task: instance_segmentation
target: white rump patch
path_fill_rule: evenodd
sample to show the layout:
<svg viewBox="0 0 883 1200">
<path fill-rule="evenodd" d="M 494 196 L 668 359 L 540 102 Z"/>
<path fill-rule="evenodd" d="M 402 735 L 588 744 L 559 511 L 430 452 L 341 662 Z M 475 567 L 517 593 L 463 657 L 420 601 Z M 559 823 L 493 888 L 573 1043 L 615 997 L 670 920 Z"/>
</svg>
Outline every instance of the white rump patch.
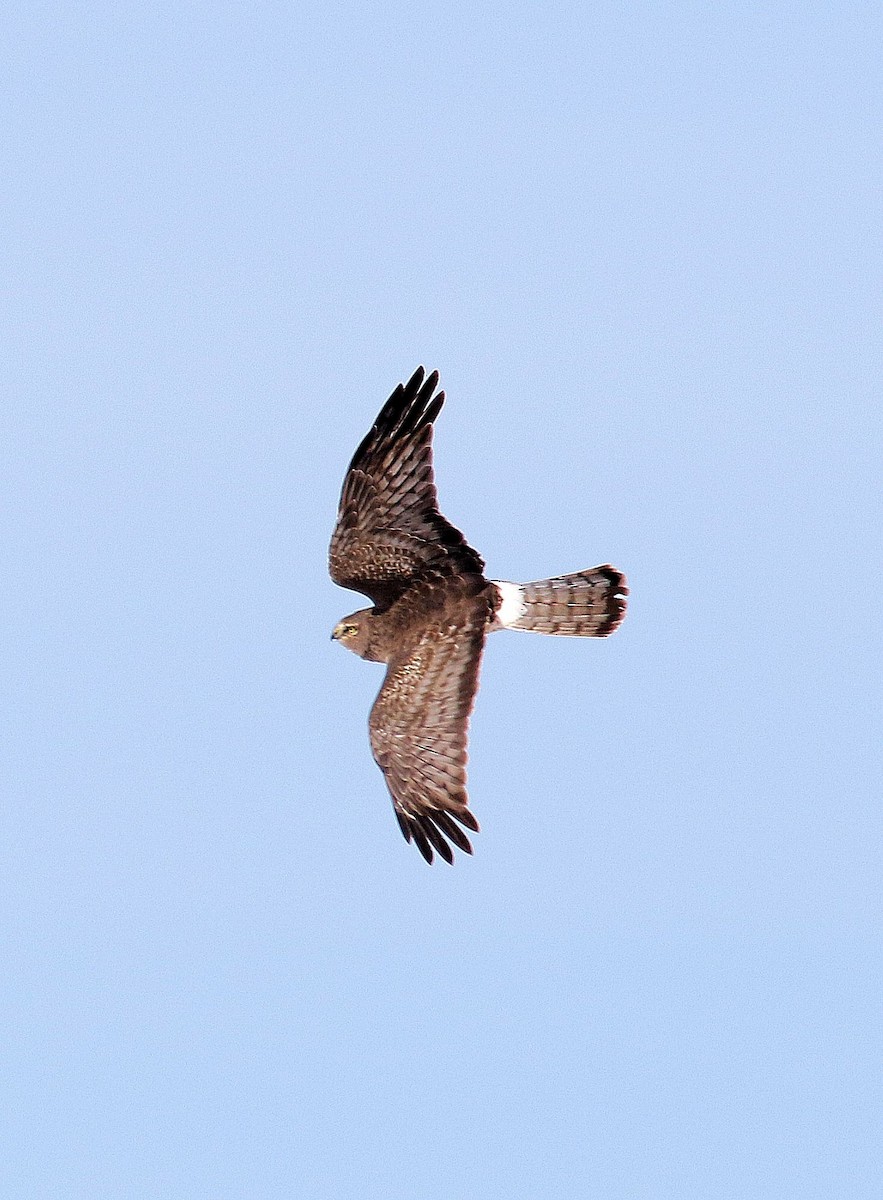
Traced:
<svg viewBox="0 0 883 1200">
<path fill-rule="evenodd" d="M 501 603 L 495 614 L 494 628 L 513 627 L 525 614 L 527 605 L 524 600 L 524 590 L 520 585 L 509 582 L 492 580 L 501 597 Z"/>
</svg>

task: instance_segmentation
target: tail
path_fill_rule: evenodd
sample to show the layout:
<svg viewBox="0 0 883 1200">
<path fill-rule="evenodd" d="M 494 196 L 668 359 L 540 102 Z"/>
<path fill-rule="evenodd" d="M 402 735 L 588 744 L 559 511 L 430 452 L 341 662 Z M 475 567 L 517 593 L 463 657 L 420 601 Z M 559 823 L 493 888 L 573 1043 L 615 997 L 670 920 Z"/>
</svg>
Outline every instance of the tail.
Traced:
<svg viewBox="0 0 883 1200">
<path fill-rule="evenodd" d="M 492 628 L 512 628 L 547 634 L 596 637 L 606 637 L 616 630 L 625 616 L 628 589 L 624 575 L 609 564 L 571 574 L 523 584 L 493 581 L 500 597 Z"/>
</svg>

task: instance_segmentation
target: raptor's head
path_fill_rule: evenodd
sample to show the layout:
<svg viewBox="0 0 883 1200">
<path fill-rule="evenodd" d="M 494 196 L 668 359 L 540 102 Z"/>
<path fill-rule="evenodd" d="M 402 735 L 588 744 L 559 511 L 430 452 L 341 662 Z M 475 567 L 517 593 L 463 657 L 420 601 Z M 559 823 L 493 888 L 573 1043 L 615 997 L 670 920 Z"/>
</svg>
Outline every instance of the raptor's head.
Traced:
<svg viewBox="0 0 883 1200">
<path fill-rule="evenodd" d="M 340 643 L 362 658 L 379 661 L 372 652 L 373 616 L 373 609 L 364 609 L 356 612 L 342 619 L 335 627 L 331 635 L 332 639 Z"/>
</svg>

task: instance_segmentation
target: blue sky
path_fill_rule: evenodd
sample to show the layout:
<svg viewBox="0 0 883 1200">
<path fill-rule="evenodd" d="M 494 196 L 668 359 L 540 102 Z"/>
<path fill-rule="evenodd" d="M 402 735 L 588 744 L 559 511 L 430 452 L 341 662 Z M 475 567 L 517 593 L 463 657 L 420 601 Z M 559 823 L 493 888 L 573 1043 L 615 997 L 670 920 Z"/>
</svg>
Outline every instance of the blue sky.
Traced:
<svg viewBox="0 0 883 1200">
<path fill-rule="evenodd" d="M 1 1191 L 22 1200 L 466 1199 L 860 1200 L 881 1195 L 880 503 L 882 17 L 877 4 L 388 5 L 172 4 L 27 4 L 4 16 L 2 533 L 2 924 L 4 938 Z M 402 840 L 367 743 L 366 717 L 383 672 L 330 644 L 330 628 L 361 601 L 327 579 L 326 550 L 344 467 L 389 391 L 419 363 L 439 369 L 449 397 L 435 439 L 441 505 L 502 578 L 529 579 L 611 560 L 629 575 L 632 607 L 621 631 L 605 643 L 496 634 L 488 646 L 471 738 L 470 791 L 482 828 L 474 858 L 429 868 Z"/>
</svg>

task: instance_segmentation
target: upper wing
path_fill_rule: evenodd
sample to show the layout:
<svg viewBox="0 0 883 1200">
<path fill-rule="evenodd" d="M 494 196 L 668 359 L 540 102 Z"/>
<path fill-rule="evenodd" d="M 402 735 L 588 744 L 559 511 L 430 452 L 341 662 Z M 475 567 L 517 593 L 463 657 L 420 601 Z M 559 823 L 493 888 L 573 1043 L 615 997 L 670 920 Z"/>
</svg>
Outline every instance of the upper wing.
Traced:
<svg viewBox="0 0 883 1200">
<path fill-rule="evenodd" d="M 469 808 L 466 788 L 467 726 L 478 685 L 479 668 L 490 610 L 486 594 L 470 595 L 462 595 L 430 616 L 418 640 L 398 658 L 390 660 L 384 683 L 371 711 L 369 726 L 373 754 L 387 781 L 400 827 L 407 841 L 413 839 L 424 858 L 432 863 L 434 847 L 450 864 L 454 856 L 446 838 L 471 855 L 473 847 L 459 825 L 478 832 L 479 825 Z"/>
<path fill-rule="evenodd" d="M 444 402 L 444 391 L 433 396 L 439 379 L 436 371 L 424 379 L 423 367 L 419 367 L 406 385 L 397 386 L 354 455 L 343 484 L 336 525 L 331 541 L 329 563 L 332 579 L 340 585 L 364 593 L 382 608 L 390 605 L 423 570 L 429 567 L 442 574 L 466 572 L 481 574 L 485 563 L 460 534 L 439 512 L 433 474 L 431 445 L 433 423 Z"/>
</svg>

